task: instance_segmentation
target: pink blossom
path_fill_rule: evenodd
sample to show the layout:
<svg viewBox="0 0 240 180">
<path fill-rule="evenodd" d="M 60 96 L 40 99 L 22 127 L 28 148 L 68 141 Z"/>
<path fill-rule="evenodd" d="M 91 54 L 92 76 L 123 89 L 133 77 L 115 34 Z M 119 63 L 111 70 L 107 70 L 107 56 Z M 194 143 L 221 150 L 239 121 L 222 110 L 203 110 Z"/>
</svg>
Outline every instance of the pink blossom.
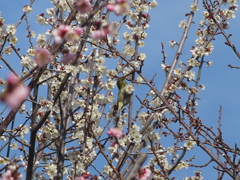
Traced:
<svg viewBox="0 0 240 180">
<path fill-rule="evenodd" d="M 34 60 L 39 67 L 43 67 L 49 63 L 51 62 L 51 54 L 48 50 L 44 48 L 41 48 L 36 50 Z"/>
<path fill-rule="evenodd" d="M 107 4 L 107 6 L 106 6 L 108 11 L 114 11 L 115 4 Z"/>
<path fill-rule="evenodd" d="M 14 180 L 14 176 L 13 178 L 12 173 L 10 170 L 7 170 L 3 176 L 1 180 Z"/>
<path fill-rule="evenodd" d="M 82 28 L 75 28 L 77 29 L 72 29 L 67 32 L 64 37 L 64 38 L 66 41 L 70 41 L 77 42 L 78 41 L 81 34 L 82 34 L 83 30 Z"/>
<path fill-rule="evenodd" d="M 64 25 L 60 25 L 58 28 L 52 31 L 52 36 L 53 34 L 56 43 L 59 44 L 63 43 L 65 41 L 74 41 L 74 42 L 78 41 L 80 36 L 82 35 L 83 31 L 84 30 L 80 27 L 73 28 L 70 26 Z"/>
<path fill-rule="evenodd" d="M 106 26 L 103 27 L 103 29 L 97 30 L 94 31 L 91 35 L 92 38 L 95 39 L 100 39 L 105 38 L 107 34 L 108 34 L 112 35 L 114 32 L 114 27 L 115 27 L 113 22 L 110 23 Z"/>
<path fill-rule="evenodd" d="M 7 80 L 9 86 L 13 86 L 19 82 L 19 79 L 12 73 L 8 75 Z"/>
<path fill-rule="evenodd" d="M 120 128 L 112 127 L 114 128 L 110 128 L 107 133 L 109 135 L 111 135 L 117 138 L 120 138 L 122 135 L 123 134 L 121 129 Z"/>
<path fill-rule="evenodd" d="M 5 102 L 10 106 L 13 108 L 17 108 L 21 104 L 23 100 L 27 99 L 28 95 L 29 95 L 30 91 L 28 87 L 24 85 L 19 85 L 15 87 L 13 91 L 8 93 L 5 97 Z"/>
<path fill-rule="evenodd" d="M 151 174 L 151 170 L 150 169 L 145 167 L 146 168 L 141 169 L 140 172 L 139 179 L 142 180 L 148 180 L 146 179 L 150 178 Z"/>
<path fill-rule="evenodd" d="M 117 15 L 121 15 L 128 12 L 129 8 L 129 2 L 126 0 L 116 0 L 116 4 L 109 4 L 107 5 L 107 9 L 110 11 L 115 11 L 113 12 Z"/>
<path fill-rule="evenodd" d="M 56 43 L 59 44 L 63 42 L 64 41 L 64 37 L 67 32 L 71 29 L 70 26 L 62 25 L 60 25 L 56 30 L 55 28 L 52 32 L 52 36 L 53 34 Z"/>
<path fill-rule="evenodd" d="M 91 36 L 93 39 L 101 39 L 105 37 L 107 36 L 105 35 L 107 35 L 103 29 L 99 30 L 97 30 L 92 33 Z"/>
<path fill-rule="evenodd" d="M 90 5 L 89 0 L 77 0 L 75 5 L 76 9 L 77 10 L 81 13 L 80 14 L 90 13 L 92 10 L 91 3 Z"/>
<path fill-rule="evenodd" d="M 62 62 L 64 65 L 68 65 L 67 64 L 72 62 L 76 57 L 76 56 L 68 51 L 68 52 L 63 55 Z"/>
<path fill-rule="evenodd" d="M 19 166 L 13 165 L 9 165 L 7 170 L 3 175 L 1 180 L 21 180 L 23 176 L 22 174 L 18 173 Z"/>
<path fill-rule="evenodd" d="M 28 87 L 22 83 L 19 79 L 16 78 L 14 74 L 10 74 L 7 79 L 8 85 L 6 91 L 0 95 L 0 99 L 5 102 L 10 106 L 13 108 L 18 108 L 25 99 L 27 99 L 28 95 L 29 95 L 30 91 L 29 87 Z"/>
<path fill-rule="evenodd" d="M 83 32 L 83 28 L 79 27 L 75 27 L 77 28 L 74 28 L 75 33 L 79 36 L 81 36 Z"/>
<path fill-rule="evenodd" d="M 114 22 L 110 22 L 109 24 L 103 27 L 104 30 L 106 34 L 108 34 L 113 35 L 115 28 L 115 23 Z"/>
</svg>

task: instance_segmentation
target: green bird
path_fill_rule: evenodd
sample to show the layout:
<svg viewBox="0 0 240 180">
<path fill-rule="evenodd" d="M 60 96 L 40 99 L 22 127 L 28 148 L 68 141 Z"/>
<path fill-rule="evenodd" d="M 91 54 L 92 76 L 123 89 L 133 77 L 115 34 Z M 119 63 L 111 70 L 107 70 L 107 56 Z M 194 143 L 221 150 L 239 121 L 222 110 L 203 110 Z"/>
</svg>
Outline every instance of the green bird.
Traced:
<svg viewBox="0 0 240 180">
<path fill-rule="evenodd" d="M 119 90 L 118 93 L 117 105 L 118 111 L 120 110 L 126 105 L 130 102 L 131 94 L 127 93 L 126 90 L 126 84 L 127 84 L 124 78 L 119 78 L 117 82 L 117 86 Z"/>
</svg>

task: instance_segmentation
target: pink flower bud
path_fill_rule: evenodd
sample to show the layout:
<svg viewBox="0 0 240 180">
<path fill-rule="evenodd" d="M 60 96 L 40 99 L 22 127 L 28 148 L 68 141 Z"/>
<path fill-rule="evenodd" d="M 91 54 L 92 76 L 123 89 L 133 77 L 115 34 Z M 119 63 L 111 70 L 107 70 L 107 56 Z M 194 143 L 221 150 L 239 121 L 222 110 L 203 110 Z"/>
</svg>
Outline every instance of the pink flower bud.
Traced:
<svg viewBox="0 0 240 180">
<path fill-rule="evenodd" d="M 85 180 L 85 178 L 81 176 L 82 177 L 75 177 L 74 180 Z"/>
<path fill-rule="evenodd" d="M 110 142 L 110 146 L 113 147 L 114 147 L 116 143 L 114 142 Z"/>
<path fill-rule="evenodd" d="M 116 4 L 121 4 L 127 2 L 126 0 L 116 0 Z"/>
</svg>

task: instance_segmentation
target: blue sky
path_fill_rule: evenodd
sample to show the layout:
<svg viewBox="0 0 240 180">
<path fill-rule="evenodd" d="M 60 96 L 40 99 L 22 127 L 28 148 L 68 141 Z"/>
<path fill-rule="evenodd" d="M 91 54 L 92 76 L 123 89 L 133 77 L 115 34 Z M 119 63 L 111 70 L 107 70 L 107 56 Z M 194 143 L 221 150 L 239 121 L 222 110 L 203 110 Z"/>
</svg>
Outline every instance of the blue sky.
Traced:
<svg viewBox="0 0 240 180">
<path fill-rule="evenodd" d="M 233 147 L 235 143 L 239 143 L 239 134 L 240 120 L 239 116 L 240 106 L 240 91 L 239 70 L 235 69 L 230 69 L 227 65 L 239 66 L 239 60 L 232 50 L 224 44 L 226 40 L 219 34 L 213 42 L 214 48 L 213 54 L 204 58 L 206 61 L 213 60 L 213 65 L 210 67 L 204 67 L 200 83 L 206 86 L 206 90 L 199 92 L 198 97 L 202 99 L 198 103 L 199 105 L 197 109 L 198 115 L 206 125 L 211 126 L 216 130 L 218 126 L 217 126 L 219 106 L 221 105 L 223 109 L 222 124 L 223 139 Z M 190 5 L 193 1 L 187 0 L 182 1 L 176 0 L 158 0 L 159 4 L 157 8 L 150 11 L 151 20 L 150 23 L 150 27 L 147 31 L 147 37 L 144 48 L 140 49 L 140 52 L 146 52 L 147 58 L 143 72 L 150 80 L 155 73 L 157 73 L 155 83 L 158 88 L 161 88 L 164 81 L 164 73 L 161 69 L 161 62 L 162 58 L 161 51 L 161 42 L 165 43 L 165 52 L 167 55 L 167 63 L 170 65 L 177 49 L 171 49 L 167 43 L 171 40 L 180 41 L 183 30 L 178 27 L 180 20 L 187 19 L 184 15 L 189 12 Z M 0 10 L 7 24 L 12 24 L 17 22 L 22 14 L 22 7 L 30 2 L 28 1 L 7 0 L 1 2 Z M 195 45 L 195 41 L 196 37 L 195 33 L 198 28 L 198 24 L 201 19 L 203 7 L 202 8 L 200 3 L 200 9 L 195 15 L 194 20 L 195 24 L 192 26 L 181 57 L 180 60 L 186 62 L 191 56 L 189 51 L 191 46 Z M 35 23 L 36 15 L 46 11 L 44 10 L 51 7 L 50 1 L 42 0 L 40 1 L 36 1 L 33 6 L 34 12 L 29 14 L 32 30 L 36 31 L 36 33 L 44 33 L 45 27 L 41 27 Z M 239 49 L 240 45 L 239 41 L 240 37 L 239 13 L 237 13 L 235 19 L 230 20 L 230 29 L 226 32 L 234 35 L 231 38 L 232 43 Z M 27 32 L 25 29 L 25 21 L 18 29 L 17 37 L 19 38 L 19 44 L 22 50 L 23 54 L 28 47 L 23 42 L 28 40 L 25 36 Z M 218 174 L 214 171 L 210 170 L 211 165 L 207 168 L 203 169 L 203 175 L 204 179 L 215 179 Z M 193 168 L 191 168 L 181 173 L 177 171 L 177 178 L 182 179 L 183 174 L 193 175 Z M 20 62 L 13 56 L 5 57 L 9 61 L 14 62 L 14 67 L 18 67 Z M 207 158 L 202 151 L 198 150 L 199 155 L 206 158 L 198 158 L 196 162 L 203 161 L 198 165 L 205 163 Z M 136 88 L 136 93 L 143 96 L 146 93 L 147 87 L 140 90 Z M 6 69 L 2 69 L 0 78 L 4 78 L 6 73 Z M 133 102 L 137 103 L 137 99 Z M 214 173 L 209 174 L 210 171 Z"/>
</svg>

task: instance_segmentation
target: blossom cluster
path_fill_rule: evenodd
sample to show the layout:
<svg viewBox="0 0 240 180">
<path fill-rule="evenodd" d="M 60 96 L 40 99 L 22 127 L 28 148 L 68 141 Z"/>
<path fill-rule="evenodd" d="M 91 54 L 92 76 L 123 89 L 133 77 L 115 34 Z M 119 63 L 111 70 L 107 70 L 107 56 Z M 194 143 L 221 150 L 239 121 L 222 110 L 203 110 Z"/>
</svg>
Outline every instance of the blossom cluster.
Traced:
<svg viewBox="0 0 240 180">
<path fill-rule="evenodd" d="M 30 44 L 24 53 L 16 48 L 18 41 L 17 35 L 18 25 L 14 24 L 5 25 L 5 18 L 0 17 L 0 45 L 6 45 L 1 56 L 17 54 L 22 67 L 21 75 L 17 77 L 17 72 L 9 76 L 6 81 L 0 79 L 0 85 L 6 87 L 0 95 L 0 99 L 15 110 L 19 111 L 15 119 L 16 124 L 11 130 L 7 129 L 4 135 L 0 136 L 1 141 L 12 150 L 18 150 L 22 156 L 16 160 L 24 163 L 20 166 L 12 165 L 13 159 L 0 156 L 0 165 L 9 167 L 1 179 L 22 178 L 18 171 L 19 167 L 26 166 L 29 179 L 58 179 L 77 180 L 119 179 L 124 178 L 131 169 L 141 152 L 147 151 L 149 156 L 143 166 L 138 168 L 136 178 L 141 180 L 156 179 L 164 179 L 167 172 L 188 169 L 193 158 L 179 160 L 181 153 L 193 150 L 197 144 L 195 134 L 189 132 L 184 123 L 192 127 L 200 125 L 194 115 L 196 106 L 198 105 L 197 96 L 200 90 L 204 90 L 205 86 L 199 83 L 200 68 L 204 62 L 208 67 L 212 65 L 213 61 L 203 59 L 213 53 L 214 47 L 211 41 L 214 37 L 218 22 L 225 29 L 229 28 L 228 20 L 234 18 L 238 7 L 237 0 L 221 1 L 225 5 L 229 5 L 228 9 L 220 9 L 213 16 L 207 8 L 196 32 L 197 37 L 190 51 L 190 56 L 181 62 L 182 55 L 179 51 L 183 43 L 172 40 L 168 43 L 172 49 L 178 49 L 172 65 L 167 64 L 163 48 L 162 70 L 166 73 L 167 80 L 162 90 L 157 90 L 154 79 L 148 81 L 142 72 L 144 64 L 151 63 L 144 50 L 150 18 L 150 11 L 158 6 L 157 1 L 123 0 L 95 1 L 85 0 L 50 0 L 53 6 L 35 17 L 38 25 L 47 28 L 46 32 L 36 33 L 27 27 L 28 34 L 26 37 Z M 116 111 L 117 96 L 116 87 L 118 78 L 123 78 L 128 82 L 125 87 L 125 93 L 131 95 L 133 106 Z M 181 20 L 179 26 L 184 35 L 193 23 L 188 20 Z M 23 7 L 24 18 L 28 24 L 27 13 L 34 13 L 34 6 L 30 4 Z M 199 13 L 199 6 L 195 3 L 190 5 L 188 16 Z M 145 85 L 150 88 L 145 97 L 135 93 Z M 201 171 L 196 171 L 195 176 L 184 179 L 201 178 Z M 172 145 L 163 146 L 169 137 L 173 141 Z M 182 106 L 182 96 L 186 92 L 188 98 Z M 140 106 L 134 114 L 136 97 Z M 91 165 L 96 171 L 97 176 L 89 170 Z M 26 163 L 33 158 L 32 167 Z M 30 134 L 30 142 L 24 139 Z M 118 21 L 112 21 L 112 16 L 116 17 Z M 18 121 L 18 116 L 25 121 Z M 97 165 L 97 160 L 101 165 Z"/>
</svg>

